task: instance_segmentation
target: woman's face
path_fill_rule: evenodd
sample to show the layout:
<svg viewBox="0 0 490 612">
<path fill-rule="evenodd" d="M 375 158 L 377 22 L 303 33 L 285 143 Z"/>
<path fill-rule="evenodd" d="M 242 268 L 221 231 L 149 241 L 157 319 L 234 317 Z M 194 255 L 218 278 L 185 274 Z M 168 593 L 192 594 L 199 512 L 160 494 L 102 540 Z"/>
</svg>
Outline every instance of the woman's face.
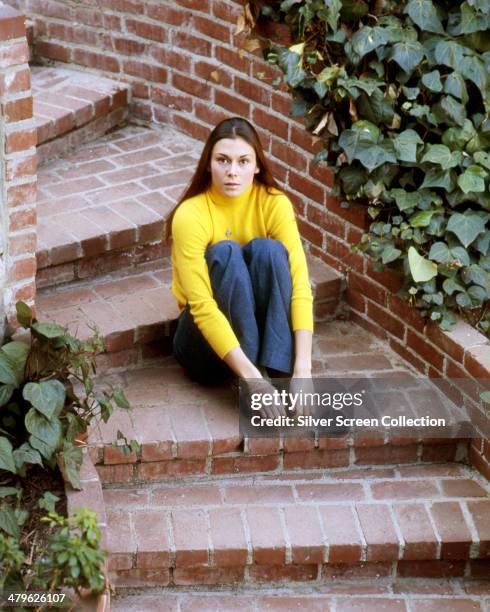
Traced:
<svg viewBox="0 0 490 612">
<path fill-rule="evenodd" d="M 257 165 L 256 156 L 254 148 L 241 138 L 225 138 L 220 140 L 215 144 L 211 153 L 210 169 L 213 186 L 223 195 L 234 197 L 242 194 L 250 187 L 253 182 L 255 174 L 260 170 Z"/>
</svg>

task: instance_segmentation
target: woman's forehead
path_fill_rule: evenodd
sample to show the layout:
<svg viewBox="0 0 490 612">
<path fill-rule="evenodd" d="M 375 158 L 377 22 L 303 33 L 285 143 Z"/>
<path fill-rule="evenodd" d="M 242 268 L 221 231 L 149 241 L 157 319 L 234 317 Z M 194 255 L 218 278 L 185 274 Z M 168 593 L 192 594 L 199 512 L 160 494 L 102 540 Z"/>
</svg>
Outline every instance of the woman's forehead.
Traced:
<svg viewBox="0 0 490 612">
<path fill-rule="evenodd" d="M 239 157 L 247 155 L 255 156 L 254 148 L 241 138 L 224 138 L 215 143 L 213 150 L 213 154 L 223 154 L 232 157 Z"/>
</svg>

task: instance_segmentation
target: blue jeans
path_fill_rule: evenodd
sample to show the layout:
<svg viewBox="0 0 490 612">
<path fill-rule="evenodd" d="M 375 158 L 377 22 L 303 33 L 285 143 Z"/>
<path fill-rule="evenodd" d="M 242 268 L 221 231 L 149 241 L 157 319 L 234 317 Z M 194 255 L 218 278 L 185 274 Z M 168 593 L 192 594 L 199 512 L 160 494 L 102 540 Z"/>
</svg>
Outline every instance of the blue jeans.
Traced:
<svg viewBox="0 0 490 612">
<path fill-rule="evenodd" d="M 293 337 L 290 321 L 290 308 L 292 285 L 287 251 L 280 241 L 264 238 L 256 238 L 242 247 L 232 240 L 225 240 L 208 247 L 205 254 L 214 297 L 220 310 L 225 314 L 245 354 L 254 364 L 287 373 L 292 372 L 293 356 Z M 193 379 L 204 384 L 216 384 L 232 376 L 232 372 L 213 350 L 196 325 L 190 311 L 189 305 L 186 305 L 179 318 L 173 344 L 175 357 Z"/>
</svg>

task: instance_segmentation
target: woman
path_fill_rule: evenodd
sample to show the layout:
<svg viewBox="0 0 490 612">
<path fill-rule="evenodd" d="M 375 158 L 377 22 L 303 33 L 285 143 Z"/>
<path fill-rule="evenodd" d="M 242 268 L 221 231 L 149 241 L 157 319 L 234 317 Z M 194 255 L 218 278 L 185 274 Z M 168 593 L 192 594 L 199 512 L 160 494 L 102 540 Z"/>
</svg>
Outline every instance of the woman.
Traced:
<svg viewBox="0 0 490 612">
<path fill-rule="evenodd" d="M 172 252 L 173 278 L 172 289 L 182 309 L 174 339 L 174 353 L 180 364 L 187 369 L 192 378 L 204 384 L 215 384 L 234 374 L 243 379 L 262 378 L 260 367 L 302 378 L 311 377 L 312 318 L 312 297 L 306 262 L 290 200 L 279 189 L 268 167 L 257 133 L 250 123 L 239 117 L 223 120 L 214 128 L 205 145 L 195 173 L 172 216 L 171 224 L 173 241 Z"/>
</svg>

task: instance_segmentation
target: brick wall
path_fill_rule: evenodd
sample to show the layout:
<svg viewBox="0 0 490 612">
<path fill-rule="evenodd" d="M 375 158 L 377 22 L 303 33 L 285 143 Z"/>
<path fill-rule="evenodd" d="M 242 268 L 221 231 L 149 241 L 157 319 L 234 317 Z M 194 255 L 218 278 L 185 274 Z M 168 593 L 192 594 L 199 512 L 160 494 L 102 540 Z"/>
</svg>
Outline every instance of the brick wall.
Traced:
<svg viewBox="0 0 490 612">
<path fill-rule="evenodd" d="M 36 211 L 35 207 L 36 189 L 36 136 L 32 116 L 32 98 L 30 88 L 30 72 L 28 64 L 28 48 L 23 16 L 19 12 L 0 2 L 0 218 L 2 230 L 0 240 L 0 287 L 2 294 L 0 306 L 0 319 L 2 327 L 5 316 L 12 318 L 17 300 L 22 299 L 32 303 L 35 293 L 34 279 L 36 268 L 35 248 L 36 242 Z"/>
<path fill-rule="evenodd" d="M 256 125 L 276 176 L 286 188 L 295 204 L 301 230 L 311 252 L 345 274 L 348 286 L 347 297 L 354 320 L 387 341 L 391 347 L 427 376 L 460 378 L 474 377 L 490 379 L 490 346 L 487 339 L 462 322 L 452 333 L 442 333 L 434 324 L 424 325 L 417 313 L 392 294 L 399 288 L 399 281 L 391 272 L 375 273 L 366 257 L 350 251 L 349 246 L 358 242 L 368 221 L 363 207 L 353 204 L 346 208 L 331 194 L 332 175 L 328 167 L 311 164 L 312 153 L 319 148 L 305 132 L 301 124 L 288 116 L 290 97 L 282 88 L 271 84 L 281 72 L 262 61 L 260 49 L 251 53 L 239 50 L 245 34 L 234 34 L 242 3 L 231 0 L 97 0 L 93 3 L 73 4 L 65 0 L 10 0 L 25 10 L 35 25 L 35 53 L 38 59 L 67 62 L 123 80 L 133 87 L 132 114 L 140 120 L 168 124 L 203 141 L 212 126 L 222 118 L 235 114 L 248 118 Z M 490 420 L 477 396 L 464 392 L 463 396 L 482 436 L 472 444 L 472 460 L 490 478 Z"/>
</svg>

